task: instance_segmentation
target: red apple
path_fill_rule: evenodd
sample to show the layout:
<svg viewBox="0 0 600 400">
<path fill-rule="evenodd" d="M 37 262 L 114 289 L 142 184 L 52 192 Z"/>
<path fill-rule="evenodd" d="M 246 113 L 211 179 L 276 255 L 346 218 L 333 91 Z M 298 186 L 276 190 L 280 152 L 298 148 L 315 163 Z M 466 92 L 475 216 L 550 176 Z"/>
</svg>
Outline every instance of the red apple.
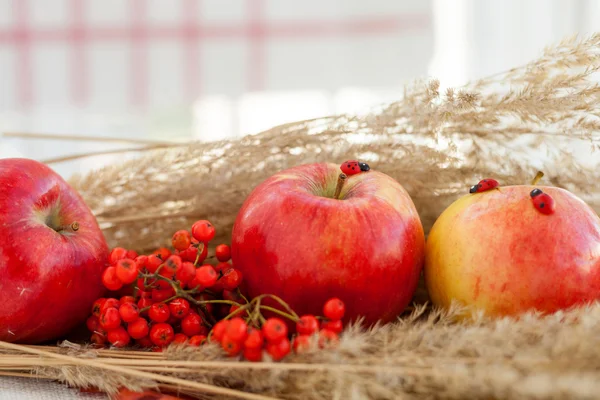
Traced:
<svg viewBox="0 0 600 400">
<path fill-rule="evenodd" d="M 441 308 L 449 308 L 453 302 L 468 308 L 463 317 L 481 311 L 490 316 L 513 316 L 532 310 L 548 313 L 600 299 L 600 218 L 587 204 L 570 192 L 561 188 L 529 185 L 515 185 L 465 195 L 448 207 L 436 221 L 428 236 L 425 269 L 425 279 L 432 302 Z M 546 214 L 548 203 L 539 209 L 541 197 L 530 195 L 536 187 L 554 200 L 554 212 Z"/>
<path fill-rule="evenodd" d="M 44 164 L 29 159 L 0 159 L 0 340 L 23 343 L 37 343 L 58 338 L 86 319 L 90 312 L 94 300 L 102 296 L 105 291 L 101 282 L 101 274 L 108 261 L 108 248 L 104 237 L 92 213 L 77 192 L 57 174 Z"/>
<path fill-rule="evenodd" d="M 333 198 L 341 169 L 333 164 L 319 163 L 298 166 L 276 174 L 257 186 L 245 201 L 234 223 L 231 251 L 234 266 L 242 271 L 245 287 L 251 297 L 263 294 L 274 294 L 280 296 L 299 314 L 322 315 L 323 304 L 331 297 L 339 297 L 346 305 L 345 322 L 363 316 L 365 324 L 371 325 L 377 321 L 388 322 L 394 320 L 405 308 L 413 296 L 424 261 L 424 232 L 419 216 L 409 195 L 399 183 L 387 175 L 373 170 L 349 176 L 338 199 Z"/>
</svg>

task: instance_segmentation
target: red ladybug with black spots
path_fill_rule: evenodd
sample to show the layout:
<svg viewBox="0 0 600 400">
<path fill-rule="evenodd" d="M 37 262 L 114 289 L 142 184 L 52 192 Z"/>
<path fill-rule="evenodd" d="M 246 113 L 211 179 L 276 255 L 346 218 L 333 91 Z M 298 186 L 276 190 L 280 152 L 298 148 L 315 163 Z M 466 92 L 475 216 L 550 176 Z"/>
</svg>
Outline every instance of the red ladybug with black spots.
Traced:
<svg viewBox="0 0 600 400">
<path fill-rule="evenodd" d="M 469 193 L 479 193 L 494 189 L 498 187 L 499 187 L 499 183 L 497 180 L 488 178 L 489 179 L 484 179 L 482 180 L 476 185 L 471 186 Z"/>
<path fill-rule="evenodd" d="M 366 163 L 353 160 L 349 161 L 345 161 L 340 167 L 341 171 L 348 176 L 357 174 L 361 172 L 365 172 L 370 170 L 370 166 Z"/>
<path fill-rule="evenodd" d="M 549 215 L 553 213 L 555 209 L 555 203 L 553 198 L 549 194 L 545 193 L 539 188 L 534 188 L 530 193 L 531 198 L 534 206 L 537 210 L 543 214 Z"/>
</svg>

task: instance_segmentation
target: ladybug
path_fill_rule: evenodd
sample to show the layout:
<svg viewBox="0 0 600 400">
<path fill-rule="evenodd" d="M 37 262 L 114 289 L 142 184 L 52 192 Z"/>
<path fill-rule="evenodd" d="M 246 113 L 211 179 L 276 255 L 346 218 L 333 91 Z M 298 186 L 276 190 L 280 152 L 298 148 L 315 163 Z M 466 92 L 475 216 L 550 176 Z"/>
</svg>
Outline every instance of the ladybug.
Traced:
<svg viewBox="0 0 600 400">
<path fill-rule="evenodd" d="M 341 171 L 348 176 L 360 173 L 361 172 L 369 171 L 370 169 L 369 165 L 367 163 L 355 161 L 356 160 L 351 160 L 349 161 L 345 161 L 340 167 Z"/>
<path fill-rule="evenodd" d="M 537 188 L 535 188 L 530 192 L 530 196 L 532 200 L 534 206 L 540 213 L 548 215 L 554 213 L 555 207 L 555 203 L 553 198 L 548 194 Z"/>
<path fill-rule="evenodd" d="M 497 180 L 493 179 L 483 179 L 476 185 L 471 186 L 469 193 L 479 193 L 494 189 L 498 187 L 499 187 L 499 183 Z"/>
</svg>

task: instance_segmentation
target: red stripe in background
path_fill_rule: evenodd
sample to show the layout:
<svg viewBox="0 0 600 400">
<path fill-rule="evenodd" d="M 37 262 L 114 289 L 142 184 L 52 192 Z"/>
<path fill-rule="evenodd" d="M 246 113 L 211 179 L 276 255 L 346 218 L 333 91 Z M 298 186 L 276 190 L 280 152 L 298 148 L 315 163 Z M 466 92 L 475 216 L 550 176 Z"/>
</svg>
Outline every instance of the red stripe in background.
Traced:
<svg viewBox="0 0 600 400">
<path fill-rule="evenodd" d="M 87 66 L 85 48 L 86 44 L 85 27 L 85 5 L 84 0 L 70 0 L 70 6 L 72 29 L 71 27 L 72 59 L 71 66 L 72 70 L 71 77 L 71 95 L 73 103 L 79 105 L 83 105 L 87 99 L 88 92 L 87 79 Z"/>
<path fill-rule="evenodd" d="M 200 85 L 201 79 L 201 64 L 200 60 L 201 54 L 199 35 L 200 27 L 198 21 L 202 21 L 199 12 L 202 6 L 201 0 L 183 0 L 182 6 L 183 18 L 184 43 L 183 48 L 183 62 L 184 66 L 183 77 L 184 92 L 188 101 L 194 101 L 200 94 L 201 89 Z"/>
<path fill-rule="evenodd" d="M 33 76 L 31 54 L 31 44 L 29 28 L 29 5 L 27 0 L 14 1 L 14 8 L 15 28 L 13 32 L 13 41 L 16 48 L 17 56 L 16 74 L 18 102 L 22 108 L 27 109 L 33 104 Z"/>
<path fill-rule="evenodd" d="M 130 71 L 132 104 L 139 106 L 144 106 L 147 102 L 147 81 L 147 65 L 148 61 L 147 52 L 147 41 L 146 10 L 146 0 L 132 0 L 130 9 L 131 25 L 130 35 L 131 45 L 131 52 Z"/>
<path fill-rule="evenodd" d="M 247 80 L 249 91 L 257 91 L 262 90 L 265 86 L 266 64 L 266 42 L 265 44 L 266 27 L 264 19 L 265 17 L 265 7 L 264 0 L 247 0 L 248 30 L 246 34 L 249 40 L 247 69 L 248 73 Z"/>
<path fill-rule="evenodd" d="M 416 15 L 411 16 L 393 17 L 374 17 L 365 19 L 308 21 L 270 22 L 262 26 L 261 31 L 268 39 L 291 38 L 298 39 L 328 36 L 377 34 L 408 31 L 417 31 L 429 27 L 430 19 L 427 15 Z M 178 40 L 188 38 L 217 39 L 242 39 L 248 36 L 248 27 L 235 24 L 223 24 L 215 25 L 206 23 L 201 26 L 196 25 L 191 29 L 168 25 L 154 26 L 149 24 L 143 25 L 143 31 L 147 40 L 158 39 L 169 39 Z M 88 28 L 84 31 L 86 42 L 101 41 L 122 41 L 130 38 L 132 34 L 132 28 L 127 26 L 100 26 Z M 62 42 L 70 40 L 72 36 L 72 28 L 37 28 L 30 29 L 25 32 L 30 40 L 36 42 Z M 22 35 L 23 29 L 0 29 L 0 43 L 15 43 Z"/>
</svg>

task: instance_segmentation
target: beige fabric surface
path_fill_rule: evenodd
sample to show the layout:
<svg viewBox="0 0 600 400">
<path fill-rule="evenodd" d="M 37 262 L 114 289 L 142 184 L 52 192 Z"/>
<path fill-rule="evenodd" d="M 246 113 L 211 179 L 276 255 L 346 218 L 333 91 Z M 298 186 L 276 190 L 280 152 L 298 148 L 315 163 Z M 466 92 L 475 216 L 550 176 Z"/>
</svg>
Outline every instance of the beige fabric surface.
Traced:
<svg viewBox="0 0 600 400">
<path fill-rule="evenodd" d="M 47 381 L 24 378 L 6 378 L 2 377 L 0 380 L 0 400 L 97 400 L 104 400 L 108 399 L 107 395 L 94 393 L 82 393 L 76 389 L 72 389 L 59 383 Z"/>
</svg>

